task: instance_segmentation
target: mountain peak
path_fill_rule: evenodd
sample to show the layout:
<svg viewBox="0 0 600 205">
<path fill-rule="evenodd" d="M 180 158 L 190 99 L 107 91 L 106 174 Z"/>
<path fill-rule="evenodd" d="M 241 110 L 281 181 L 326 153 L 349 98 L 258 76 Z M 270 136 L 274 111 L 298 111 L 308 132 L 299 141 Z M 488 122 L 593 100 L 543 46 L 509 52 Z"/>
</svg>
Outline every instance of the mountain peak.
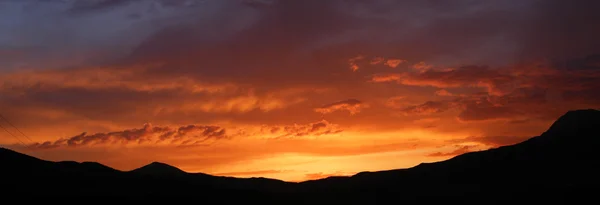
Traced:
<svg viewBox="0 0 600 205">
<path fill-rule="evenodd" d="M 578 110 L 573 110 L 569 111 L 560 118 L 569 117 L 577 117 L 590 116 L 599 115 L 600 113 L 600 111 L 599 110 L 591 109 L 582 109 Z M 557 119 L 560 120 L 560 119 L 561 118 Z"/>
<path fill-rule="evenodd" d="M 543 135 L 548 137 L 566 139 L 578 141 L 574 138 L 587 139 L 595 136 L 590 136 L 597 132 L 596 130 L 600 129 L 600 111 L 592 109 L 584 109 L 580 110 L 575 110 L 569 111 L 557 119 Z"/>
<path fill-rule="evenodd" d="M 144 166 L 137 169 L 132 170 L 131 172 L 143 174 L 156 175 L 174 175 L 185 174 L 186 172 L 178 168 L 164 163 L 158 162 L 153 162 L 149 164 Z"/>
</svg>

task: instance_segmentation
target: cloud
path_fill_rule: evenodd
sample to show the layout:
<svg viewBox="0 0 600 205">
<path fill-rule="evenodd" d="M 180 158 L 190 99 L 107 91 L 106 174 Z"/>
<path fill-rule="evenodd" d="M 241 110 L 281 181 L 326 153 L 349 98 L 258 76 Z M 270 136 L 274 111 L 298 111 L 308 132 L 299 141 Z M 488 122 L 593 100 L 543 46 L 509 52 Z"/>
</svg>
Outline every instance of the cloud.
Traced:
<svg viewBox="0 0 600 205">
<path fill-rule="evenodd" d="M 163 0 L 147 1 L 105 0 L 101 1 L 33 1 L 36 3 L 8 2 L 2 11 L 3 19 L 23 19 L 20 24 L 9 27 L 2 34 L 10 39 L 22 39 L 15 44 L 33 44 L 42 48 L 39 56 L 53 53 L 62 44 L 61 50 L 76 48 L 87 51 L 95 47 L 107 48 L 102 56 L 118 51 L 124 55 L 133 49 L 138 53 L 152 54 L 151 49 L 172 51 L 155 56 L 157 61 L 172 59 L 173 55 L 183 59 L 197 57 L 209 65 L 213 65 L 212 61 L 221 61 L 222 51 L 218 47 L 228 47 L 230 54 L 241 61 L 240 65 L 249 64 L 254 59 L 258 69 L 268 64 L 266 57 L 276 55 L 271 61 L 295 54 L 318 54 L 322 57 L 324 51 L 338 52 L 343 55 L 326 54 L 327 56 L 347 59 L 359 52 L 383 56 L 402 56 L 407 60 L 457 61 L 479 63 L 487 61 L 498 62 L 513 62 L 513 54 L 519 56 L 536 56 L 566 54 L 598 51 L 594 38 L 599 31 L 588 26 L 597 15 L 592 9 L 598 4 L 592 1 L 587 1 L 574 5 L 555 0 L 539 2 L 508 1 L 498 2 L 469 2 L 465 1 L 437 4 L 426 2 L 356 1 L 304 1 L 300 2 L 276 1 L 169 1 Z M 242 57 L 249 48 L 262 50 L 251 57 Z M 40 26 L 51 22 L 60 22 L 57 28 Z M 158 34 L 168 30 L 174 31 L 160 39 Z M 229 13 L 236 13 L 244 18 L 232 18 Z M 556 44 L 560 39 L 570 39 L 566 43 Z M 75 9 L 79 15 L 75 18 L 71 15 Z M 142 16 L 137 19 L 130 19 L 131 15 Z M 277 49 L 290 51 L 277 53 Z M 111 56 L 111 60 L 123 56 Z M 236 42 L 245 45 L 236 47 Z M 566 15 L 555 16 L 558 12 Z M 184 51 L 188 56 L 179 55 Z M 211 54 L 205 50 L 215 50 Z M 46 18 L 39 20 L 44 13 Z M 110 41 L 103 37 L 111 36 Z M 254 46 L 263 44 L 264 48 Z M 205 45 L 204 49 L 197 45 Z"/>
<path fill-rule="evenodd" d="M 359 113 L 360 111 L 368 106 L 364 103 L 358 100 L 354 99 L 348 99 L 342 101 L 331 103 L 315 109 L 315 112 L 326 114 L 334 112 L 343 110 L 347 111 L 352 115 Z"/>
<path fill-rule="evenodd" d="M 145 76 L 145 70 L 156 65 L 141 66 L 139 67 L 89 67 L 74 69 L 31 71 L 27 70 L 0 74 L 0 105 L 14 108 L 6 112 L 27 124 L 35 122 L 30 118 L 39 119 L 39 122 L 70 123 L 63 120 L 110 121 L 116 123 L 141 123 L 148 120 L 158 123 L 168 123 L 183 124 L 191 122 L 206 123 L 233 116 L 240 120 L 242 115 L 251 115 L 255 118 L 270 119 L 270 116 L 264 117 L 253 112 L 265 113 L 281 111 L 307 102 L 310 96 L 330 92 L 326 89 L 308 85 L 304 86 L 260 88 L 228 81 L 209 81 L 186 76 Z M 61 118 L 55 115 L 50 119 L 42 120 L 46 113 L 63 113 Z M 304 108 L 310 111 L 313 108 Z"/>
<path fill-rule="evenodd" d="M 39 4 L 28 4 L 28 8 L 39 12 L 20 12 L 22 3 L 8 2 L 2 11 L 3 18 L 0 43 L 28 55 L 23 62 L 43 62 L 36 57 L 47 56 L 59 67 L 44 63 L 39 66 L 29 65 L 37 70 L 64 68 L 47 75 L 45 80 L 33 76 L 28 80 L 22 77 L 7 84 L 3 92 L 17 92 L 26 96 L 22 100 L 55 105 L 58 98 L 66 99 L 65 106 L 52 108 L 69 110 L 73 107 L 94 107 L 87 102 L 97 100 L 89 95 L 102 96 L 112 104 L 122 106 L 150 100 L 166 106 L 148 108 L 150 113 L 178 113 L 172 110 L 180 107 L 205 113 L 249 113 L 256 111 L 270 112 L 284 109 L 309 96 L 282 98 L 266 96 L 274 89 L 300 87 L 309 85 L 321 88 L 366 90 L 361 73 L 376 73 L 377 69 L 363 69 L 366 56 L 382 56 L 381 64 L 395 65 L 393 56 L 401 56 L 403 62 L 423 62 L 440 67 L 469 64 L 485 66 L 447 70 L 431 68 L 425 72 L 410 72 L 376 76 L 399 81 L 404 85 L 446 88 L 483 88 L 494 96 L 504 94 L 512 90 L 514 80 L 506 79 L 516 76 L 496 67 L 499 61 L 503 65 L 515 62 L 514 53 L 528 61 L 530 56 L 540 56 L 550 50 L 558 50 L 567 56 L 597 51 L 596 39 L 591 37 L 598 33 L 597 29 L 586 26 L 590 19 L 584 17 L 598 15 L 588 9 L 598 4 L 590 1 L 581 3 L 585 9 L 558 1 L 530 2 L 456 2 L 440 4 L 381 1 L 289 1 L 202 1 L 195 6 L 186 6 L 186 1 L 100 1 L 71 4 L 45 1 Z M 72 53 L 84 53 L 94 60 L 84 60 L 84 65 L 112 65 L 99 69 L 92 69 L 88 66 L 75 72 L 62 63 L 80 60 Z M 591 89 L 584 91 L 571 90 L 563 95 L 586 103 L 595 102 Z M 34 87 L 61 86 L 62 81 L 70 90 L 56 98 Z M 353 62 L 362 72 L 348 72 L 348 60 L 358 56 L 363 58 Z M 549 24 L 544 18 L 556 19 L 555 12 L 570 14 L 556 24 Z M 97 119 L 101 117 L 88 109 L 72 111 Z M 575 25 L 579 32 L 564 33 L 566 25 Z M 373 88 L 370 92 L 377 96 L 389 91 Z M 541 83 L 568 81 L 559 76 Z M 73 19 L 69 12 L 75 8 L 82 14 Z M 154 95 L 123 92 L 123 90 L 139 92 L 159 92 Z M 137 109 L 104 109 L 116 113 Z M 10 24 L 9 19 L 23 19 L 19 25 Z M 53 22 L 62 22 L 56 28 L 43 26 Z M 140 19 L 129 19 L 129 14 L 140 14 Z M 83 96 L 78 102 L 67 99 L 75 96 Z M 104 86 L 114 90 L 96 92 Z M 256 89 L 255 95 L 249 95 L 248 89 Z M 49 14 L 40 19 L 37 13 Z M 221 93 L 237 92 L 224 97 Z M 193 90 L 193 94 L 178 92 Z M 238 17 L 233 18 L 229 13 L 236 13 Z M 129 96 L 142 96 L 136 100 Z M 37 89 L 12 89 L 16 87 Z"/>
<path fill-rule="evenodd" d="M 305 180 L 316 180 L 325 178 L 329 177 L 338 176 L 350 176 L 351 174 L 345 172 L 337 171 L 336 172 L 330 173 L 325 173 L 321 172 L 305 174 Z"/>
<path fill-rule="evenodd" d="M 231 172 L 213 173 L 213 175 L 222 176 L 240 176 L 244 177 L 249 176 L 263 176 L 269 174 L 277 174 L 281 173 L 290 172 L 290 170 L 256 170 L 254 171 L 249 171 Z"/>
<path fill-rule="evenodd" d="M 499 96 L 489 95 L 485 93 L 476 93 L 456 95 L 450 100 L 428 101 L 421 104 L 411 106 L 403 107 L 401 111 L 407 115 L 429 115 L 444 112 L 450 110 L 456 110 L 460 112 L 455 118 L 462 122 L 470 122 L 492 120 L 522 120 L 523 117 L 532 117 L 538 114 L 542 114 L 549 111 L 547 106 L 539 106 L 547 103 L 545 93 L 539 93 L 526 89 L 520 89 L 503 96 Z"/>
<path fill-rule="evenodd" d="M 350 68 L 352 71 L 356 71 L 361 68 L 357 65 L 357 61 L 363 60 L 365 57 L 361 55 L 351 58 L 348 60 Z"/>
<path fill-rule="evenodd" d="M 585 58 L 576 58 L 565 63 L 539 62 L 512 65 L 507 67 L 491 68 L 484 66 L 464 66 L 453 69 L 432 69 L 422 72 L 412 72 L 408 71 L 390 74 L 379 74 L 372 77 L 372 82 L 395 82 L 404 86 L 412 86 L 439 89 L 433 93 L 438 96 L 453 97 L 449 100 L 429 100 L 420 104 L 401 107 L 406 114 L 430 114 L 453 110 L 459 110 L 457 119 L 463 122 L 494 120 L 522 120 L 529 117 L 540 118 L 543 114 L 562 112 L 553 108 L 562 106 L 579 107 L 595 106 L 600 100 L 591 89 L 600 89 L 600 82 L 591 79 L 600 77 L 600 72 L 592 67 L 586 67 L 585 65 L 593 64 L 595 57 L 589 56 Z M 445 88 L 453 88 L 453 93 L 448 92 Z M 574 69 L 575 64 L 583 69 Z"/>
<path fill-rule="evenodd" d="M 597 55 L 589 55 L 582 58 L 576 58 L 568 60 L 563 62 L 559 62 L 555 63 L 555 66 L 561 68 L 569 70 L 596 70 L 600 69 L 600 54 L 595 54 Z"/>
<path fill-rule="evenodd" d="M 388 66 L 392 68 L 395 68 L 402 63 L 406 62 L 406 60 L 396 59 L 389 59 L 384 63 L 387 67 Z"/>
<path fill-rule="evenodd" d="M 378 56 L 372 57 L 368 62 L 364 62 L 366 61 L 366 57 L 363 55 L 358 55 L 358 56 L 351 58 L 348 60 L 350 68 L 352 71 L 356 71 L 360 69 L 361 67 L 365 67 L 370 66 L 370 68 L 377 65 L 383 65 L 391 68 L 395 68 L 401 64 L 407 62 L 407 60 L 406 60 L 391 58 L 386 59 L 386 58 Z"/>
<path fill-rule="evenodd" d="M 532 137 L 520 136 L 471 136 L 466 138 L 461 139 L 457 139 L 449 141 L 451 143 L 471 143 L 473 142 L 483 144 L 487 146 L 493 147 L 497 147 L 516 144 L 524 141 Z"/>
<path fill-rule="evenodd" d="M 243 3 L 255 6 L 268 6 L 273 4 L 278 0 L 243 0 Z"/>
<path fill-rule="evenodd" d="M 101 11 L 107 9 L 117 8 L 121 6 L 125 6 L 128 4 L 134 2 L 131 0 L 94 0 L 90 1 L 75 1 L 69 9 L 68 12 L 73 13 L 83 13 Z"/>
<path fill-rule="evenodd" d="M 176 108 L 176 110 L 211 112 L 220 113 L 227 113 L 231 112 L 238 113 L 246 113 L 251 111 L 258 110 L 265 112 L 281 109 L 306 101 L 306 99 L 301 97 L 296 97 L 284 98 L 286 97 L 271 95 L 259 96 L 251 91 L 246 94 L 241 94 L 238 96 L 231 96 L 224 98 L 207 99 L 207 100 L 198 102 L 188 103 L 183 106 Z"/>
<path fill-rule="evenodd" d="M 372 65 L 376 65 L 381 63 L 385 60 L 384 59 L 383 57 L 376 57 L 374 58 L 370 61 L 371 66 Z"/>
<path fill-rule="evenodd" d="M 340 125 L 333 124 L 325 120 L 321 120 L 321 121 L 305 124 L 281 125 L 282 126 L 276 125 L 264 126 L 260 129 L 263 134 L 275 136 L 275 138 L 300 137 L 313 137 L 317 136 L 335 134 L 342 132 L 344 131 L 338 126 Z"/>
<path fill-rule="evenodd" d="M 388 98 L 385 103 L 385 107 L 386 106 L 390 108 L 400 108 L 404 107 L 409 103 L 405 102 L 406 100 L 406 96 L 395 96 Z"/>
<path fill-rule="evenodd" d="M 424 62 L 420 62 L 415 64 L 411 67 L 414 69 L 420 72 L 424 72 L 428 70 L 434 66 L 428 64 Z"/>
<path fill-rule="evenodd" d="M 450 152 L 438 152 L 432 153 L 427 156 L 432 157 L 451 157 L 463 154 L 470 152 L 476 151 L 478 151 L 474 149 L 478 147 L 477 145 L 457 145 L 455 150 Z"/>
<path fill-rule="evenodd" d="M 104 133 L 97 133 L 89 135 L 85 132 L 79 135 L 64 139 L 63 138 L 53 141 L 48 141 L 41 143 L 34 143 L 28 147 L 38 149 L 45 149 L 63 147 L 98 146 L 118 144 L 128 145 L 127 144 L 150 145 L 155 145 L 161 143 L 165 143 L 179 145 L 201 145 L 210 140 L 216 140 L 228 138 L 225 129 L 217 126 L 207 126 L 189 125 L 180 127 L 175 129 L 168 127 L 157 127 L 150 124 L 145 124 L 143 128 Z"/>
<path fill-rule="evenodd" d="M 509 120 L 514 118 L 517 116 L 521 116 L 525 114 L 518 110 L 505 106 L 484 105 L 478 104 L 466 104 L 464 110 L 456 117 L 460 121 L 466 122 L 473 121 L 493 120 L 502 119 L 507 119 Z"/>
<path fill-rule="evenodd" d="M 435 94 L 439 96 L 454 96 L 454 94 L 449 92 L 450 91 L 444 90 L 446 89 L 442 89 L 435 92 Z"/>
<path fill-rule="evenodd" d="M 447 88 L 474 87 L 484 88 L 491 94 L 501 95 L 505 92 L 501 89 L 506 86 L 512 86 L 515 79 L 514 76 L 504 73 L 500 70 L 494 70 L 487 67 L 479 66 L 463 66 L 456 69 L 448 69 L 426 70 L 416 73 L 407 72 L 401 73 L 375 75 L 372 79 L 373 82 L 396 82 L 403 85 L 416 86 L 426 86 L 438 88 Z"/>
<path fill-rule="evenodd" d="M 450 108 L 449 105 L 443 102 L 429 101 L 425 102 L 425 103 L 418 105 L 406 107 L 401 110 L 404 113 L 408 115 L 414 115 L 412 114 L 422 115 L 426 115 L 444 112 Z"/>
<path fill-rule="evenodd" d="M 12 90 L 22 90 L 30 88 L 59 89 L 80 89 L 97 90 L 120 89 L 129 90 L 137 92 L 183 91 L 191 93 L 207 93 L 230 92 L 239 89 L 232 83 L 215 83 L 203 82 L 199 80 L 185 76 L 180 76 L 166 79 L 164 78 L 148 78 L 142 75 L 147 70 L 158 65 L 138 65 L 131 67 L 88 67 L 77 69 L 68 69 L 37 71 L 31 71 L 27 70 L 19 72 L 4 73 L 0 73 L 0 79 L 4 83 L 0 85 L 0 91 L 4 92 L 8 92 Z"/>
</svg>

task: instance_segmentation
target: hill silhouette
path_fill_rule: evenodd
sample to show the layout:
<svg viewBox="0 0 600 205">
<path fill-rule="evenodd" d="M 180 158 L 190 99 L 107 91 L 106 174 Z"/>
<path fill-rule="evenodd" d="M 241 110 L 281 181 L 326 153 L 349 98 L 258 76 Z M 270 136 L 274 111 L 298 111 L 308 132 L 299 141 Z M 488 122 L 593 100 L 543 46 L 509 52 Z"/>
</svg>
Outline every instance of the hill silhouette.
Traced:
<svg viewBox="0 0 600 205">
<path fill-rule="evenodd" d="M 149 164 L 131 171 L 132 173 L 136 173 L 144 175 L 166 176 L 172 176 L 188 174 L 182 170 L 178 168 L 164 163 L 157 162 L 153 162 Z"/>
<path fill-rule="evenodd" d="M 294 183 L 271 179 L 259 178 L 246 179 L 214 176 L 200 173 L 187 173 L 173 166 L 156 162 L 131 171 L 119 171 L 97 163 L 53 162 L 42 160 L 6 149 L 0 149 L 0 173 L 2 177 L 3 198 L 39 198 L 48 201 L 64 201 L 91 202 L 105 201 L 141 203 L 164 202 L 168 203 L 193 202 L 213 204 L 259 203 L 266 204 L 420 204 L 433 202 L 478 204 L 567 202 L 572 203 L 585 199 L 593 199 L 600 178 L 598 174 L 600 170 L 597 149 L 600 145 L 600 110 L 576 110 L 568 112 L 556 120 L 546 132 L 520 143 L 488 150 L 468 153 L 441 162 L 424 163 L 412 168 L 374 172 L 364 172 L 348 177 L 331 177 L 325 179 Z"/>
</svg>

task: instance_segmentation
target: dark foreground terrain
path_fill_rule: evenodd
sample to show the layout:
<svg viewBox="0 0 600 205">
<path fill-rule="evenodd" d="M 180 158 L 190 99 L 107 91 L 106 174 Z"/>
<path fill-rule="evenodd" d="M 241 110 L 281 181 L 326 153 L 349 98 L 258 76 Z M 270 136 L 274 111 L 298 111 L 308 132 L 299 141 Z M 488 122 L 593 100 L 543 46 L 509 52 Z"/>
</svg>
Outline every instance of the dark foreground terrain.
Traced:
<svg viewBox="0 0 600 205">
<path fill-rule="evenodd" d="M 596 204 L 599 192 L 600 110 L 576 110 L 567 113 L 561 117 L 545 132 L 538 136 L 517 144 L 489 150 L 464 154 L 442 162 L 422 164 L 412 168 L 377 172 L 365 172 L 349 177 L 333 177 L 325 179 L 298 183 L 290 183 L 277 180 L 260 178 L 244 179 L 183 172 L 177 168 L 161 163 L 153 163 L 132 171 L 123 172 L 94 162 L 53 162 L 41 160 L 0 147 L 0 173 L 2 190 L 0 197 L 4 204 L 19 204 L 31 202 L 53 203 L 58 202 L 76 202 L 82 204 L 128 203 L 139 204 L 157 203 L 166 204 L 384 204 L 428 204 L 434 202 L 444 203 L 493 204 L 537 204 L 558 202 L 569 204 L 589 203 Z"/>
</svg>

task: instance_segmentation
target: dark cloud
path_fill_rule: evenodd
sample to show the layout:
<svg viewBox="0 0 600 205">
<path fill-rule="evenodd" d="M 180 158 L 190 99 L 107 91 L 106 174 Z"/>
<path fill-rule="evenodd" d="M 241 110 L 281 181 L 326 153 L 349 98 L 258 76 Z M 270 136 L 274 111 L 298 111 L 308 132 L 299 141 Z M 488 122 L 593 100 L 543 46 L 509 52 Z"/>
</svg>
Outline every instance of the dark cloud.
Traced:
<svg viewBox="0 0 600 205">
<path fill-rule="evenodd" d="M 242 3 L 252 6 L 259 7 L 264 6 L 268 6 L 273 4 L 278 0 L 242 0 Z"/>
<path fill-rule="evenodd" d="M 362 53 L 370 55 L 397 57 L 415 62 L 430 62 L 454 61 L 462 63 L 492 63 L 466 57 L 490 53 L 491 57 L 480 57 L 486 60 L 509 62 L 517 47 L 521 49 L 539 48 L 539 45 L 523 46 L 532 39 L 521 39 L 523 35 L 530 35 L 523 30 L 537 24 L 548 24 L 542 17 L 562 18 L 548 15 L 565 3 L 566 13 L 573 13 L 572 7 L 593 7 L 596 3 L 584 1 L 576 5 L 560 1 L 528 2 L 456 1 L 451 3 L 375 1 L 232 1 L 225 3 L 218 1 L 201 1 L 215 11 L 203 16 L 196 12 L 198 16 L 175 16 L 171 18 L 172 24 L 158 23 L 159 27 L 146 30 L 143 41 L 132 46 L 133 53 L 124 60 L 129 63 L 158 62 L 165 66 L 150 69 L 143 75 L 184 75 L 205 79 L 217 79 L 253 83 L 257 85 L 267 83 L 279 84 L 318 83 L 324 84 L 347 83 L 357 79 L 351 74 L 342 71 L 348 59 Z M 105 0 L 77 3 L 72 7 L 87 10 L 121 7 L 130 4 L 142 4 L 146 1 L 120 0 Z M 545 26 L 546 30 L 564 31 L 561 20 Z M 566 16 L 563 21 L 583 21 L 583 18 Z M 546 45 L 554 45 L 573 39 L 566 37 Z M 579 16 L 596 14 L 586 9 Z M 185 4 L 189 1 L 167 1 L 173 4 Z M 556 33 L 550 31 L 536 34 L 544 36 Z M 492 52 L 509 49 L 505 53 L 497 54 Z M 109 15 L 111 11 L 105 11 L 105 15 Z M 237 17 L 233 17 L 230 13 L 236 13 Z M 590 41 L 595 39 L 583 38 Z"/>
<path fill-rule="evenodd" d="M 534 10 L 530 11 L 532 15 L 523 26 L 517 37 L 520 49 L 515 55 L 532 58 L 563 59 L 563 60 L 577 58 L 587 55 L 600 53 L 600 42 L 597 38 L 600 34 L 600 28 L 593 25 L 597 24 L 600 18 L 600 14 L 594 11 L 600 8 L 600 2 L 592 0 L 585 0 L 574 2 L 568 2 L 557 0 L 549 1 L 534 1 Z"/>
<path fill-rule="evenodd" d="M 400 84 L 414 86 L 429 86 L 439 88 L 474 87 L 480 87 L 485 88 L 490 94 L 502 94 L 502 88 L 515 81 L 515 78 L 508 73 L 502 73 L 502 70 L 491 69 L 487 67 L 477 66 L 464 66 L 456 69 L 449 68 L 447 69 L 427 70 L 423 72 L 409 72 L 389 74 L 383 74 L 375 75 L 371 80 L 375 82 L 387 82 L 392 81 Z"/>
<path fill-rule="evenodd" d="M 243 22 L 242 28 L 223 28 L 223 25 L 235 24 L 238 18 L 228 17 L 219 18 L 202 28 L 192 24 L 166 28 L 154 34 L 137 47 L 129 58 L 130 62 L 162 62 L 164 66 L 149 70 L 147 75 L 186 75 L 204 79 L 210 79 L 233 80 L 244 83 L 252 83 L 256 86 L 271 86 L 275 84 L 282 86 L 301 83 L 322 84 L 332 81 L 347 81 L 343 76 L 334 76 L 333 73 L 343 74 L 338 70 L 342 64 L 335 65 L 335 61 L 354 55 L 358 51 L 346 51 L 339 54 L 335 53 L 345 48 L 334 48 L 346 42 L 322 42 L 323 38 L 327 40 L 343 33 L 352 27 L 352 16 L 344 15 L 337 12 L 335 1 L 277 1 L 267 8 L 262 8 L 259 12 L 248 17 L 248 22 Z M 212 27 L 217 31 L 209 31 Z M 320 51 L 323 47 L 328 49 Z"/>
<path fill-rule="evenodd" d="M 184 7 L 191 7 L 200 5 L 205 0 L 88 0 L 84 1 L 75 1 L 71 4 L 69 9 L 67 11 L 68 14 L 76 15 L 87 14 L 93 14 L 99 12 L 111 12 L 111 10 L 126 7 L 132 5 L 140 6 L 140 4 L 148 3 L 152 6 L 149 7 L 151 11 L 158 11 L 162 8 L 177 7 L 179 8 Z"/>
<path fill-rule="evenodd" d="M 132 121 L 134 117 L 149 119 L 166 119 L 166 113 L 176 120 L 186 117 L 197 119 L 228 119 L 270 118 L 274 121 L 293 117 L 270 115 L 276 110 L 283 110 L 302 103 L 306 105 L 289 113 L 302 113 L 316 107 L 313 99 L 330 97 L 313 93 L 279 95 L 280 90 L 310 87 L 335 90 L 342 94 L 331 97 L 330 102 L 350 96 L 370 102 L 365 96 L 387 98 L 399 94 L 408 95 L 423 91 L 415 87 L 447 88 L 456 100 L 420 99 L 421 106 L 414 103 L 393 106 L 408 113 L 435 112 L 459 109 L 459 120 L 470 121 L 518 117 L 543 112 L 555 101 L 574 102 L 573 107 L 597 105 L 598 72 L 593 67 L 598 52 L 597 2 L 585 0 L 575 3 L 557 0 L 541 1 L 478 1 L 462 0 L 449 2 L 429 1 L 357 1 L 353 0 L 261 1 L 191 1 L 98 0 L 27 5 L 31 12 L 22 13 L 19 1 L 4 3 L 0 11 L 0 47 L 21 51 L 18 62 L 7 62 L 15 65 L 24 62 L 37 69 L 65 68 L 53 71 L 69 74 L 70 78 L 53 75 L 36 79 L 34 74 L 24 78 L 2 77 L 0 104 L 22 110 L 33 107 L 54 109 L 85 116 L 89 119 Z M 541 68 L 515 65 L 533 60 L 565 61 L 579 59 L 565 64 L 569 69 Z M 365 83 L 364 77 L 373 74 L 379 80 L 400 82 L 401 88 L 394 90 Z M 219 87 L 227 84 L 226 92 L 192 91 L 198 85 Z M 364 56 L 356 73 L 348 69 L 349 58 Z M 523 88 L 546 93 L 546 102 L 537 94 L 520 95 L 512 92 Z M 52 63 L 40 60 L 40 55 L 53 59 Z M 83 15 L 61 15 L 76 10 Z M 487 91 L 485 98 L 471 93 Z M 97 73 L 82 74 L 79 70 L 93 70 Z M 554 100 L 548 100 L 549 93 L 558 93 Z M 139 14 L 139 18 L 129 20 L 129 14 Z M 10 19 L 22 19 L 15 26 Z M 67 63 L 81 61 L 84 66 Z M 127 70 L 124 75 L 109 75 Z M 62 83 L 69 86 L 51 88 Z M 536 102 L 548 106 L 533 106 Z M 365 118 L 360 120 L 381 123 Z M 380 72 L 397 72 L 387 75 Z"/>
<path fill-rule="evenodd" d="M 506 106 L 479 105 L 475 104 L 467 104 L 464 109 L 457 117 L 457 119 L 464 122 L 473 121 L 491 120 L 504 119 L 510 119 L 521 116 L 525 114 L 516 110 Z"/>
<path fill-rule="evenodd" d="M 84 133 L 69 138 L 32 144 L 29 148 L 40 149 L 56 148 L 64 146 L 69 147 L 120 144 L 155 144 L 164 142 L 169 144 L 186 145 L 201 145 L 210 140 L 217 140 L 227 138 L 226 129 L 216 126 L 205 126 L 189 125 L 180 127 L 175 129 L 168 127 L 157 127 L 147 123 L 143 128 L 104 133 L 98 133 L 90 135 Z"/>
<path fill-rule="evenodd" d="M 244 70 L 257 70 L 277 76 L 285 76 L 279 67 L 294 71 L 293 75 L 306 74 L 297 68 L 314 68 L 314 74 L 319 70 L 331 71 L 335 67 L 342 66 L 342 62 L 361 53 L 371 55 L 397 57 L 413 61 L 486 64 L 513 63 L 517 58 L 548 57 L 564 55 L 584 55 L 598 51 L 596 36 L 599 31 L 593 26 L 596 22 L 598 2 L 585 0 L 574 3 L 557 0 L 541 1 L 478 1 L 462 0 L 449 2 L 427 1 L 414 2 L 379 0 L 375 1 L 351 1 L 343 0 L 321 1 L 273 1 L 255 0 L 225 1 L 155 0 L 151 1 L 129 0 L 91 0 L 68 3 L 68 12 L 90 13 L 113 20 L 110 24 L 96 26 L 110 28 L 121 22 L 115 21 L 121 15 L 134 13 L 138 10 L 151 10 L 153 17 L 143 24 L 144 35 L 136 35 L 136 39 L 148 37 L 141 43 L 128 44 L 124 50 L 135 49 L 132 59 L 170 62 L 169 67 L 177 67 L 203 76 L 223 74 L 210 68 L 221 67 L 243 73 L 240 77 L 251 73 Z M 132 36 L 118 36 L 115 42 L 124 42 L 123 38 L 133 41 Z M 239 62 L 227 62 L 220 56 L 226 56 Z M 185 66 L 175 62 L 187 62 Z M 68 29 L 74 32 L 79 29 Z"/>
<path fill-rule="evenodd" d="M 591 55 L 581 58 L 571 59 L 566 61 L 560 62 L 556 62 L 555 65 L 558 68 L 570 70 L 589 69 L 595 70 L 600 69 L 600 54 L 595 54 L 597 55 Z"/>
<path fill-rule="evenodd" d="M 126 5 L 133 2 L 135 0 L 89 0 L 87 1 L 75 1 L 72 5 L 72 7 L 67 11 L 69 12 L 77 14 L 78 13 L 83 13 L 101 11 Z"/>
<path fill-rule="evenodd" d="M 520 4 L 464 1 L 440 5 L 428 3 L 413 3 L 381 1 L 366 2 L 358 1 L 274 1 L 267 7 L 262 7 L 250 15 L 240 28 L 226 28 L 221 25 L 235 24 L 235 19 L 223 17 L 215 18 L 215 22 L 203 27 L 186 24 L 163 29 L 147 39 L 135 49 L 130 61 L 151 61 L 165 63 L 165 67 L 151 72 L 163 74 L 164 70 L 168 70 L 171 75 L 187 74 L 205 78 L 221 78 L 226 76 L 237 80 L 261 84 L 265 82 L 277 83 L 281 85 L 292 83 L 317 83 L 328 84 L 348 82 L 353 79 L 352 75 L 341 70 L 347 60 L 359 54 L 363 54 L 397 57 L 414 61 L 429 60 L 433 62 L 454 61 L 473 63 L 491 63 L 478 59 L 473 59 L 465 56 L 474 56 L 508 48 L 498 49 L 494 47 L 510 47 L 508 54 L 496 55 L 483 59 L 506 63 L 513 60 L 511 53 L 515 52 L 511 45 L 520 43 L 519 35 L 523 23 L 514 23 L 530 20 L 536 8 L 534 3 L 518 3 Z M 472 72 L 480 77 L 495 73 L 470 69 L 466 71 L 461 70 L 456 72 Z M 404 15 L 423 17 L 406 19 Z M 220 35 L 209 34 L 218 31 Z M 470 83 L 460 81 L 451 83 Z M 231 61 L 224 58 L 237 59 Z"/>
<path fill-rule="evenodd" d="M 507 67 L 493 68 L 478 66 L 467 66 L 456 68 L 437 68 L 419 72 L 408 71 L 389 74 L 380 74 L 373 76 L 372 82 L 395 82 L 402 85 L 417 87 L 448 88 L 455 89 L 452 93 L 445 90 L 438 90 L 433 93 L 446 98 L 450 97 L 454 99 L 432 100 L 417 105 L 405 106 L 403 112 L 409 114 L 433 114 L 453 109 L 460 111 L 458 119 L 462 121 L 476 121 L 500 119 L 521 120 L 525 117 L 538 117 L 543 114 L 561 112 L 554 108 L 563 106 L 574 107 L 580 107 L 597 106 L 600 99 L 595 93 L 600 87 L 598 80 L 600 73 L 597 69 L 593 69 L 588 65 L 594 65 L 595 57 L 589 56 L 583 59 L 577 58 L 571 61 L 568 69 L 554 63 L 535 63 L 514 65 Z M 581 69 L 576 69 L 577 65 Z"/>
</svg>

